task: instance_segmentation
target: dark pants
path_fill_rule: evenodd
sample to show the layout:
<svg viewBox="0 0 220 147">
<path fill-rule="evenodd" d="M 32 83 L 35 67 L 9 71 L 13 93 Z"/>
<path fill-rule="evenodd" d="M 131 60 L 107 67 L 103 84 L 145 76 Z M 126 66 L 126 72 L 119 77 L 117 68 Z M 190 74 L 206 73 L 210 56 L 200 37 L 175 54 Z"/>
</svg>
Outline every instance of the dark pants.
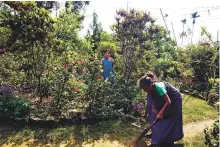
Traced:
<svg viewBox="0 0 220 147">
<path fill-rule="evenodd" d="M 159 146 L 162 147 L 173 147 L 174 145 L 174 143 L 163 143 Z"/>
</svg>

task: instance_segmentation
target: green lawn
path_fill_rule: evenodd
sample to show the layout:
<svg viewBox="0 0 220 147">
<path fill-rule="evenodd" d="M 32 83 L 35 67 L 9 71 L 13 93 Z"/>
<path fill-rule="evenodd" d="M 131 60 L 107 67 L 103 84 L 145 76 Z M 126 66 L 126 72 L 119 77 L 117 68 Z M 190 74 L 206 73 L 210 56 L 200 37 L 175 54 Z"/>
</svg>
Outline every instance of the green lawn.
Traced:
<svg viewBox="0 0 220 147">
<path fill-rule="evenodd" d="M 0 135 L 0 146 L 16 146 L 52 146 L 52 144 L 62 144 L 62 146 L 77 146 L 84 145 L 86 143 L 91 145 L 92 143 L 96 142 L 96 147 L 104 145 L 111 146 L 106 144 L 124 144 L 134 138 L 134 137 L 141 129 L 135 127 L 128 121 L 118 120 L 116 121 L 106 121 L 95 125 L 71 126 L 62 126 L 57 128 L 51 129 L 31 127 L 30 126 L 26 127 L 4 124 L 0 124 L 0 131 L 2 132 Z M 188 97 L 184 96 L 183 106 L 184 124 L 190 123 L 191 122 L 212 119 L 217 119 L 217 111 L 212 107 L 208 105 L 202 100 L 194 98 L 190 98 L 184 105 L 184 103 Z M 183 140 L 178 143 L 183 144 L 188 147 L 203 147 L 203 141 L 204 143 L 203 134 L 197 134 L 191 137 L 184 138 Z M 102 140 L 102 143 L 97 143 L 97 139 L 98 141 Z"/>
<path fill-rule="evenodd" d="M 217 118 L 217 110 L 209 105 L 203 100 L 192 97 L 190 97 L 187 95 L 183 95 L 183 116 L 184 124 L 186 124 L 192 122 L 200 121 L 204 120 L 215 119 Z"/>
<path fill-rule="evenodd" d="M 183 137 L 185 138 L 177 143 L 179 144 L 184 144 L 184 147 L 207 147 L 204 143 L 204 134 L 202 133 L 195 133 L 197 134 L 193 134 L 186 137 Z"/>
</svg>

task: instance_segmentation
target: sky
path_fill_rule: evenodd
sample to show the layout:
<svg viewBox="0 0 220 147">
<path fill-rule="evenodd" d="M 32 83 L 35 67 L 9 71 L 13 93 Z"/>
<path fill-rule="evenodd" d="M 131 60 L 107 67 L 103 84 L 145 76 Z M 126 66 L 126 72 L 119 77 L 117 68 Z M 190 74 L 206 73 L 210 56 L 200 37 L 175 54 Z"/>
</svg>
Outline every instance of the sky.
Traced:
<svg viewBox="0 0 220 147">
<path fill-rule="evenodd" d="M 210 32 L 213 38 L 212 38 L 215 42 L 217 39 L 217 31 L 220 31 L 220 0 L 202 0 L 198 1 L 188 0 L 145 0 L 117 0 L 119 1 L 113 0 L 92 0 L 86 8 L 85 17 L 83 24 L 84 29 L 80 31 L 80 36 L 84 36 L 86 33 L 92 21 L 92 15 L 94 11 L 98 16 L 98 20 L 102 25 L 103 30 L 112 33 L 110 26 L 115 23 L 116 10 L 123 9 L 131 9 L 133 8 L 138 10 L 142 10 L 148 12 L 150 12 L 153 17 L 156 18 L 156 24 L 159 24 L 165 27 L 165 25 L 160 11 L 160 7 L 164 16 L 165 14 L 169 15 L 165 19 L 168 29 L 171 33 L 171 36 L 174 40 L 174 33 L 175 33 L 176 38 L 179 46 L 186 45 L 191 42 L 191 37 L 189 40 L 185 38 L 183 44 L 180 38 L 180 34 L 183 29 L 183 25 L 181 21 L 186 18 L 187 22 L 184 29 L 190 28 L 192 31 L 192 21 L 191 14 L 197 11 L 199 16 L 196 20 L 194 28 L 193 42 L 196 43 L 201 39 L 200 31 L 201 33 L 201 27 L 204 26 L 207 28 L 208 32 Z M 172 31 L 172 27 L 171 23 L 173 24 L 174 32 Z"/>
</svg>

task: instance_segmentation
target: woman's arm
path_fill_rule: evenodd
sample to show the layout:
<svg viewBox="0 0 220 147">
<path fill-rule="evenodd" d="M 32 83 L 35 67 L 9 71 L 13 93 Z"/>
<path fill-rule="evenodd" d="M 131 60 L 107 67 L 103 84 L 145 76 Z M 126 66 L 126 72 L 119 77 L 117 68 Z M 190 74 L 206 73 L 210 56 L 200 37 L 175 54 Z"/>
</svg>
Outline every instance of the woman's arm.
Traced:
<svg viewBox="0 0 220 147">
<path fill-rule="evenodd" d="M 109 59 L 112 63 L 112 67 L 113 69 L 114 61 L 114 60 L 111 56 Z"/>
<path fill-rule="evenodd" d="M 166 94 L 168 93 L 166 93 L 163 98 L 164 98 L 165 102 L 165 103 L 160 111 L 157 115 L 157 118 L 162 118 L 163 116 L 164 110 L 165 110 L 167 106 L 171 104 L 171 101 L 168 95 Z"/>
</svg>

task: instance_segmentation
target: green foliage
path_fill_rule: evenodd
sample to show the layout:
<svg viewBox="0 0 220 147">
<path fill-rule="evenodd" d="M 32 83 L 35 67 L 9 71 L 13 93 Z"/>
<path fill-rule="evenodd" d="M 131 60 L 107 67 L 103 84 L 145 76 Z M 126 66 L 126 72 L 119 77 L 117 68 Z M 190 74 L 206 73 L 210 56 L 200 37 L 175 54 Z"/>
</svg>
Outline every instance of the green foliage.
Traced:
<svg viewBox="0 0 220 147">
<path fill-rule="evenodd" d="M 78 43 L 78 35 L 77 33 L 81 27 L 81 23 L 83 20 L 82 15 L 74 13 L 68 12 L 61 12 L 59 19 L 58 18 L 57 22 L 54 27 L 55 29 L 56 38 L 61 39 L 67 43 L 66 46 L 74 48 L 77 48 L 78 46 L 73 44 Z M 67 44 L 70 43 L 72 44 Z"/>
<path fill-rule="evenodd" d="M 206 30 L 202 29 L 202 35 L 206 34 L 208 36 L 209 42 L 200 42 L 199 44 L 193 45 L 189 45 L 184 48 L 178 48 L 175 52 L 173 56 L 172 55 L 173 59 L 168 57 L 164 60 L 162 59 L 158 59 L 162 61 L 163 61 L 164 65 L 159 66 L 158 70 L 157 70 L 159 73 L 164 70 L 161 70 L 161 68 L 164 68 L 165 72 L 168 77 L 174 78 L 179 87 L 182 92 L 185 91 L 190 92 L 191 94 L 199 96 L 199 97 L 207 100 L 211 104 L 213 104 L 215 100 L 210 97 L 211 93 L 216 93 L 214 94 L 218 95 L 218 92 L 216 86 L 209 82 L 209 79 L 215 79 L 217 78 L 219 73 L 218 60 L 219 56 L 217 48 L 217 45 L 214 43 L 210 43 L 211 40 L 210 35 Z M 158 67 L 158 65 L 154 65 L 154 67 Z M 170 76 L 171 72 L 172 76 Z M 169 62 L 164 62 L 167 61 Z"/>
<path fill-rule="evenodd" d="M 136 99 L 136 96 L 139 91 L 137 89 L 138 87 L 134 85 L 130 82 L 129 82 L 125 85 L 115 84 L 111 89 L 110 84 L 111 83 L 103 83 L 105 84 L 100 83 L 94 87 L 94 86 L 87 90 L 93 91 L 95 93 L 90 93 L 90 95 L 89 96 L 86 92 L 87 101 L 89 100 L 88 106 L 86 110 L 86 116 L 92 118 L 92 117 L 97 118 L 115 118 L 122 115 L 121 114 L 121 113 L 126 114 L 131 114 L 133 108 L 132 107 L 132 101 Z"/>
<path fill-rule="evenodd" d="M 65 4 L 66 11 L 70 10 L 70 11 L 74 13 L 79 13 L 83 8 L 84 10 L 85 6 L 89 5 L 90 1 L 66 1 Z"/>
<path fill-rule="evenodd" d="M 11 144 L 16 144 L 16 146 L 54 146 L 85 146 L 86 143 L 89 146 L 126 146 L 129 141 L 134 138 L 134 134 L 138 134 L 143 128 L 148 126 L 148 123 L 141 123 L 142 128 L 135 127 L 131 124 L 135 121 L 133 120 L 124 120 L 121 116 L 119 119 L 107 121 L 102 121 L 98 123 L 91 125 L 69 125 L 71 126 L 60 125 L 54 128 L 53 126 L 49 127 L 23 126 L 23 125 L 18 128 L 16 124 L 11 126 L 9 123 L 1 123 L 2 130 L 2 134 L 5 134 L 5 137 L 0 137 L 0 142 L 1 146 L 5 146 Z M 184 114 L 184 118 L 188 117 L 188 121 L 184 119 L 184 124 L 185 124 L 199 120 L 210 119 L 210 116 L 216 116 L 216 111 L 214 110 L 203 101 L 195 98 L 190 101 L 190 103 L 186 103 L 187 109 L 190 110 L 186 113 L 182 113 Z M 205 147 L 204 142 L 204 134 L 199 132 L 198 134 L 189 135 L 185 136 L 183 140 L 176 142 L 177 146 L 197 147 L 199 144 L 199 147 Z M 207 113 L 207 108 L 212 109 L 212 113 Z M 202 107 L 201 111 L 197 111 L 200 106 L 202 101 Z M 204 114 L 201 115 L 196 115 L 200 112 Z M 92 119 L 91 121 L 93 124 L 94 122 Z M 15 129 L 10 129 L 14 127 Z M 146 139 L 143 142 L 145 143 Z"/>
<path fill-rule="evenodd" d="M 11 33 L 10 29 L 9 29 L 6 27 L 0 27 L 0 33 L 2 36 L 0 40 L 1 47 L 2 47 L 6 44 L 5 43 L 8 39 Z"/>
<path fill-rule="evenodd" d="M 17 97 L 11 94 L 4 93 L 0 93 L 0 116 L 3 116 L 17 118 L 21 118 L 29 116 L 29 114 L 31 111 L 31 104 L 29 100 L 23 98 Z"/>
<path fill-rule="evenodd" d="M 99 47 L 96 53 L 98 58 L 101 59 L 103 58 L 104 54 L 104 50 L 109 49 L 111 49 L 112 52 L 111 55 L 114 59 L 115 60 L 114 64 L 117 65 L 113 67 L 116 68 L 120 68 L 120 63 L 118 62 L 120 58 L 119 54 L 117 53 L 118 49 L 118 47 L 116 41 L 116 40 L 113 35 L 104 31 L 102 31 L 101 34 L 101 40 L 99 44 Z"/>
<path fill-rule="evenodd" d="M 10 57 L 14 57 L 12 59 L 5 57 L 5 60 L 13 60 L 14 64 L 12 64 L 10 68 L 15 73 L 23 76 L 18 76 L 20 83 L 15 84 L 25 84 L 30 86 L 35 94 L 40 97 L 41 101 L 43 97 L 47 97 L 49 95 L 48 82 L 49 74 L 46 73 L 53 67 L 49 64 L 53 62 L 54 58 L 62 52 L 62 41 L 55 38 L 53 31 L 54 31 L 53 25 L 54 21 L 49 15 L 49 12 L 44 9 L 40 9 L 36 7 L 35 3 L 29 2 L 3 2 L 10 7 L 7 10 L 2 12 L 2 25 L 6 26 L 12 31 L 10 38 L 5 42 L 5 46 L 6 50 L 13 53 L 15 52 L 17 53 Z M 13 82 L 9 81 L 3 80 L 3 82 Z"/>
<path fill-rule="evenodd" d="M 220 126 L 219 121 L 218 119 L 217 121 L 215 121 L 211 127 L 207 127 L 204 129 L 205 139 L 205 144 L 210 147 L 218 147 L 219 145 L 219 124 Z"/>
<path fill-rule="evenodd" d="M 59 4 L 55 1 L 36 1 L 36 3 L 37 7 L 42 8 L 46 8 L 44 9 L 50 10 L 54 8 L 55 7 L 57 7 L 55 6 Z"/>
<path fill-rule="evenodd" d="M 207 82 L 209 77 L 213 77 L 213 75 L 216 71 L 215 72 L 217 65 L 215 63 L 218 58 L 215 57 L 217 53 L 215 48 L 208 48 L 200 45 L 193 47 L 192 45 L 191 49 L 193 49 L 193 53 L 191 59 L 192 57 L 192 64 L 191 62 L 193 69 L 194 67 L 194 74 L 197 80 L 201 81 L 202 82 Z"/>
<path fill-rule="evenodd" d="M 93 52 L 97 52 L 97 50 L 99 47 L 101 39 L 101 35 L 102 31 L 101 23 L 98 23 L 98 17 L 96 13 L 94 11 L 93 16 L 93 21 L 90 27 L 92 32 L 91 36 L 90 34 L 90 31 L 88 30 L 87 38 L 90 36 L 92 37 L 90 37 L 89 41 L 91 42 L 92 46 L 92 50 Z"/>
<path fill-rule="evenodd" d="M 34 106 L 37 110 L 30 115 L 37 117 L 44 118 L 52 117 L 61 118 L 113 118 L 123 114 L 133 114 L 135 108 L 131 105 L 134 100 L 145 104 L 143 96 L 136 82 L 140 76 L 151 70 L 162 80 L 167 80 L 182 90 L 190 90 L 195 93 L 211 96 L 215 93 L 215 99 L 209 98 L 210 103 L 214 103 L 218 93 L 216 83 L 209 80 L 216 79 L 218 74 L 218 55 L 215 44 L 209 46 L 202 44 L 188 46 L 185 48 L 176 48 L 174 41 L 170 39 L 165 29 L 161 26 L 153 24 L 155 21 L 150 14 L 135 10 L 131 10 L 127 11 L 123 10 L 118 11 L 116 17 L 116 24 L 112 25 L 113 35 L 102 30 L 101 25 L 98 21 L 98 16 L 94 12 L 91 28 L 91 35 L 89 32 L 85 38 L 80 38 L 78 34 L 82 28 L 82 24 L 84 17 L 83 11 L 89 2 L 66 2 L 66 11 L 61 11 L 60 15 L 56 18 L 51 18 L 49 9 L 52 9 L 52 5 L 58 9 L 58 2 L 8 2 L 6 1 L 1 3 L 0 10 L 0 35 L 3 36 L 0 40 L 1 45 L 0 49 L 0 83 L 17 87 L 16 93 L 23 95 L 36 102 Z M 112 88 L 108 81 L 104 81 L 102 77 L 102 66 L 100 62 L 103 57 L 103 51 L 109 47 L 112 51 L 112 57 L 114 58 L 115 84 Z M 210 40 L 211 38 L 205 29 L 205 32 Z M 203 88 L 201 82 L 206 83 Z"/>
<path fill-rule="evenodd" d="M 67 79 L 64 91 L 62 92 L 60 97 L 57 99 L 55 95 L 53 96 L 55 97 L 54 102 L 58 105 L 58 99 L 60 103 L 56 110 L 60 110 L 61 116 L 63 117 L 92 118 L 90 119 L 105 118 L 114 118 L 120 115 L 118 112 L 121 111 L 124 113 L 129 113 L 131 109 L 131 103 L 133 99 L 135 99 L 137 92 L 137 87 L 131 83 L 127 83 L 127 85 L 123 85 L 117 84 L 111 87 L 109 82 L 104 80 L 100 75 L 101 70 L 101 66 L 98 60 L 92 57 L 88 57 L 78 58 L 76 56 L 72 58 L 74 62 L 66 65 L 68 69 L 72 69 L 72 73 Z M 58 81 L 56 83 L 62 83 L 64 82 Z"/>
<path fill-rule="evenodd" d="M 3 64 L 0 64 L 0 83 L 9 83 L 9 84 L 14 86 L 19 84 L 23 82 L 22 81 L 25 76 L 26 75 L 22 72 L 18 70 L 19 66 L 19 62 L 18 64 L 15 59 L 15 55 L 10 53 L 6 54 L 1 55 L 0 60 L 0 62 Z"/>
<path fill-rule="evenodd" d="M 209 79 L 209 83 L 211 88 L 210 89 L 208 99 L 208 103 L 212 105 L 213 105 L 219 101 L 219 85 L 220 79 L 218 78 L 214 79 L 210 78 L 212 79 Z"/>
<path fill-rule="evenodd" d="M 2 18 L 1 25 L 6 26 L 11 30 L 11 35 L 9 39 L 7 40 L 6 45 L 7 50 L 12 51 L 19 51 L 30 50 L 34 46 L 34 42 L 40 42 L 37 44 L 44 44 L 48 42 L 48 41 L 51 37 L 50 31 L 54 31 L 52 26 L 54 22 L 54 21 L 50 16 L 49 18 L 49 13 L 44 9 L 40 9 L 35 6 L 32 2 L 3 2 L 7 5 L 11 7 L 6 11 L 3 11 L 1 14 Z"/>
<path fill-rule="evenodd" d="M 120 57 L 116 53 L 118 48 L 113 35 L 97 30 L 97 23 L 94 22 L 93 30 L 93 43 L 89 41 L 78 37 L 78 32 L 81 28 L 81 24 L 83 19 L 83 14 L 73 11 L 62 12 L 55 22 L 50 16 L 48 11 L 37 7 L 36 3 L 28 2 L 5 2 L 4 4 L 8 6 L 6 10 L 2 11 L 2 26 L 7 28 L 10 37 L 3 40 L 6 49 L 10 53 L 3 55 L 0 59 L 3 64 L 0 65 L 1 83 L 8 83 L 21 89 L 17 93 L 28 95 L 28 98 L 35 99 L 37 105 L 35 105 L 36 110 L 30 114 L 34 117 L 47 118 L 50 116 L 57 118 L 101 118 L 114 117 L 119 115 L 119 111 L 126 113 L 130 113 L 131 104 L 133 99 L 135 99 L 138 92 L 136 85 L 135 78 L 125 84 L 121 84 L 122 77 L 117 77 L 118 82 L 112 89 L 108 82 L 103 80 L 101 76 L 102 72 L 100 61 L 103 55 L 102 51 L 107 48 L 111 48 L 115 54 L 116 62 Z M 96 53 L 91 55 L 89 52 L 94 47 L 94 43 L 97 43 Z M 118 65 L 117 70 L 120 74 L 121 70 Z M 120 66 L 120 61 L 115 63 Z M 17 12 L 13 16 L 11 12 Z"/>
<path fill-rule="evenodd" d="M 213 78 L 213 79 L 217 78 L 218 74 L 219 67 L 218 66 L 218 56 L 219 58 L 218 52 L 215 47 L 216 46 L 208 46 L 201 44 L 197 45 L 195 45 L 189 46 L 187 50 L 189 49 L 191 53 L 189 54 L 190 56 L 190 67 L 192 68 L 193 74 L 192 74 L 194 82 L 193 90 L 199 93 L 202 93 L 202 97 L 204 97 L 207 101 L 210 91 L 210 90 L 214 88 L 210 82 L 209 84 L 209 79 Z"/>
<path fill-rule="evenodd" d="M 136 63 L 139 61 L 144 54 L 144 51 L 148 49 L 146 43 L 152 39 L 159 30 L 154 24 L 155 20 L 148 14 L 140 11 L 134 10 L 127 11 L 123 10 L 121 10 L 117 12 L 116 20 L 116 24 L 113 27 L 114 34 L 120 46 L 119 54 L 121 55 L 121 59 L 119 62 L 123 63 L 122 64 L 120 68 L 123 69 L 121 74 L 125 75 L 124 76 L 125 81 L 129 80 L 137 69 Z"/>
</svg>

